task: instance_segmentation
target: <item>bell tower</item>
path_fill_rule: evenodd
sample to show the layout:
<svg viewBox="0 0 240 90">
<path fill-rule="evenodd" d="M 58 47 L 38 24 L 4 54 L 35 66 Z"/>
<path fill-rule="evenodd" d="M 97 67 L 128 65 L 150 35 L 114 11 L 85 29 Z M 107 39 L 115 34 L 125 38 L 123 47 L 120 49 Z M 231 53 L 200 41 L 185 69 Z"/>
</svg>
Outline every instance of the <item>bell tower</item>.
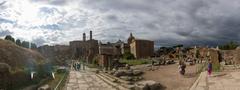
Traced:
<svg viewBox="0 0 240 90">
<path fill-rule="evenodd" d="M 92 40 L 92 31 L 90 31 L 90 40 Z"/>
<path fill-rule="evenodd" d="M 83 33 L 83 41 L 86 41 L 86 35 L 87 34 Z"/>
</svg>

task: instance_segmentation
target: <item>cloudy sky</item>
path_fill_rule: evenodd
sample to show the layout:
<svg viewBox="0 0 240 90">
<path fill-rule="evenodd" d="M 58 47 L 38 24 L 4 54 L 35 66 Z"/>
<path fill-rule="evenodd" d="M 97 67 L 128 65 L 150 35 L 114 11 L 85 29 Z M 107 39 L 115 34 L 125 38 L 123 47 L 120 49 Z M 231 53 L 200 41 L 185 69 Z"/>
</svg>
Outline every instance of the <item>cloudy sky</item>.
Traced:
<svg viewBox="0 0 240 90">
<path fill-rule="evenodd" d="M 240 41 L 240 0 L 0 0 L 0 37 L 2 38 L 6 35 L 11 35 L 22 40 L 28 40 L 37 43 L 38 45 L 49 44 L 68 44 L 68 41 L 75 40 L 82 40 L 82 32 L 86 32 L 87 36 L 89 35 L 89 31 L 92 30 L 94 38 L 103 41 L 117 41 L 118 39 L 125 40 L 128 38 L 130 31 L 137 38 L 153 40 L 155 41 L 156 46 L 162 46 L 178 44 L 191 45 L 214 45 L 232 41 Z"/>
</svg>

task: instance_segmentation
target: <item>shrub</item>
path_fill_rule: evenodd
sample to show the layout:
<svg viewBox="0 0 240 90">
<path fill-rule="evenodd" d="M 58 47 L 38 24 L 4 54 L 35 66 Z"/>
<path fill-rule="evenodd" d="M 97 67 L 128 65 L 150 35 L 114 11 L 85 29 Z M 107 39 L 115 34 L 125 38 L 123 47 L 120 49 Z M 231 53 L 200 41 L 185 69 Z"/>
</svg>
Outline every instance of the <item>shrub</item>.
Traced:
<svg viewBox="0 0 240 90">
<path fill-rule="evenodd" d="M 135 59 L 134 55 L 132 53 L 128 52 L 127 52 L 123 54 L 123 59 L 128 59 L 126 60 Z"/>
</svg>

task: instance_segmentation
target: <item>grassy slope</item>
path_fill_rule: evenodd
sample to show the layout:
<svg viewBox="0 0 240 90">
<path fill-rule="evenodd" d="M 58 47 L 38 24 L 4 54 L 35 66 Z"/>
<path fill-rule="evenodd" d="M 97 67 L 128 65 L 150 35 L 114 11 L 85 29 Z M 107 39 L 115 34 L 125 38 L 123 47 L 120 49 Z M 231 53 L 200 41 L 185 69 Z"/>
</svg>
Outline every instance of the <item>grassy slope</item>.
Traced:
<svg viewBox="0 0 240 90">
<path fill-rule="evenodd" d="M 0 39 L 0 63 L 5 63 L 9 65 L 13 71 L 17 71 L 25 68 L 26 67 L 31 67 L 44 62 L 44 58 L 37 52 L 32 50 L 17 46 L 17 45 L 9 41 L 4 40 Z"/>
<path fill-rule="evenodd" d="M 39 66 L 39 65 L 44 63 L 44 58 L 42 55 L 35 51 L 25 48 L 18 46 L 12 42 L 0 39 L 0 89 L 13 90 L 22 88 L 26 86 L 39 83 L 40 80 L 42 80 L 42 78 L 37 78 L 34 80 L 30 80 L 29 74 L 30 73 L 26 70 L 31 67 L 36 68 Z M 10 67 L 10 72 L 7 72 L 3 69 L 2 69 L 4 65 Z"/>
</svg>

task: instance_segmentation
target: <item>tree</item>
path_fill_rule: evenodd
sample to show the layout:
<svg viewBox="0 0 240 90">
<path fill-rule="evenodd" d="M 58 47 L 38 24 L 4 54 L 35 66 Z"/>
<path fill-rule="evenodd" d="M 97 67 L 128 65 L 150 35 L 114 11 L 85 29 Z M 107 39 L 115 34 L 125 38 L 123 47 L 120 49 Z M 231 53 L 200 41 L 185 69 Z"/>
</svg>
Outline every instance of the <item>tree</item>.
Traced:
<svg viewBox="0 0 240 90">
<path fill-rule="evenodd" d="M 132 53 L 128 52 L 127 52 L 123 54 L 123 58 L 128 60 L 133 59 L 135 59 L 134 55 Z"/>
<path fill-rule="evenodd" d="M 36 49 L 37 47 L 38 46 L 34 43 L 31 43 L 27 41 L 23 41 L 21 45 L 23 47 L 27 48 Z"/>
<path fill-rule="evenodd" d="M 219 46 L 220 49 L 225 50 L 231 50 L 235 49 L 239 46 L 237 42 L 234 42 L 232 41 L 223 45 Z"/>
<path fill-rule="evenodd" d="M 20 39 L 18 39 L 17 38 L 16 43 L 18 46 L 22 46 L 21 43 Z"/>
<path fill-rule="evenodd" d="M 179 45 L 173 46 L 173 48 L 182 47 L 184 46 L 181 44 L 177 44 Z"/>
<path fill-rule="evenodd" d="M 6 35 L 5 40 L 9 40 L 10 41 L 15 42 L 15 39 L 10 35 Z"/>
<path fill-rule="evenodd" d="M 23 41 L 22 43 L 22 47 L 29 48 L 29 42 L 27 41 Z"/>
<path fill-rule="evenodd" d="M 34 43 L 31 43 L 31 47 L 32 49 L 36 49 L 37 47 L 38 46 Z"/>
<path fill-rule="evenodd" d="M 160 47 L 156 52 L 158 57 L 159 56 L 166 55 L 174 51 L 174 48 L 170 47 Z"/>
</svg>

